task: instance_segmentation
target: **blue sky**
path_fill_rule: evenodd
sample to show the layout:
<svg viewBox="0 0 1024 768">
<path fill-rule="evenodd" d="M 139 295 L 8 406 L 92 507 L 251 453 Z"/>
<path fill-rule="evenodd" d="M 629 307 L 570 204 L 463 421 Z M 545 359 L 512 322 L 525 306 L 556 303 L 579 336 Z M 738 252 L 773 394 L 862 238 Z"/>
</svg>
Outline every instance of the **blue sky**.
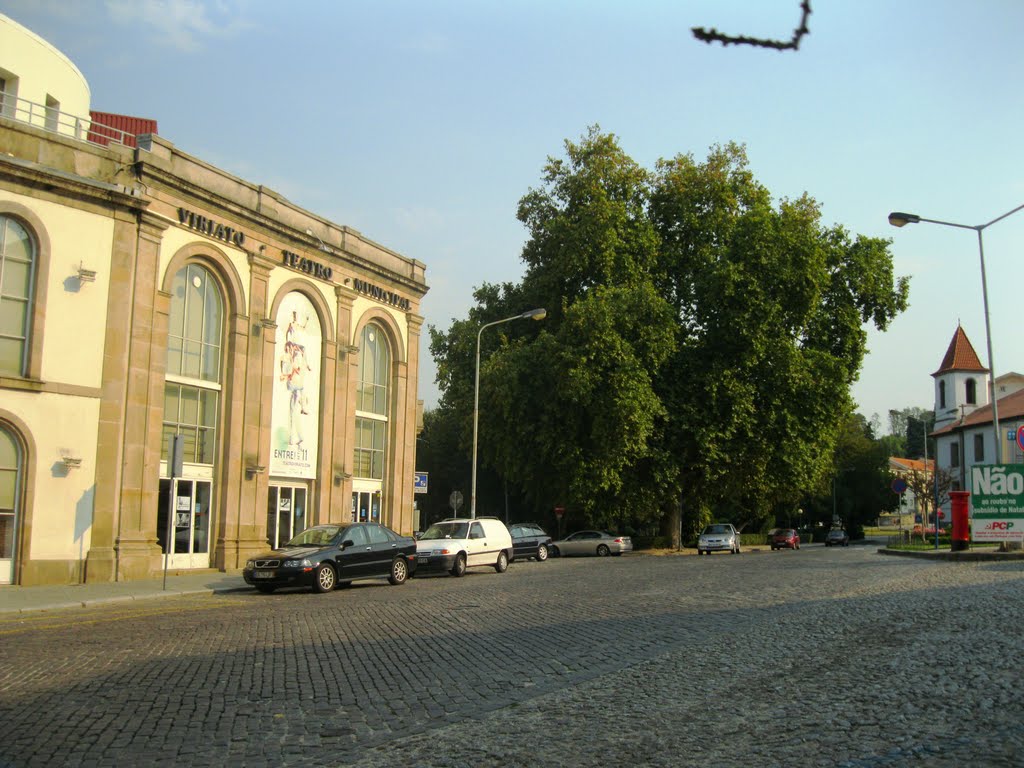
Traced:
<svg viewBox="0 0 1024 768">
<path fill-rule="evenodd" d="M 892 238 L 897 274 L 911 276 L 910 308 L 883 334 L 870 332 L 869 355 L 853 394 L 865 416 L 907 406 L 932 407 L 932 379 L 959 321 L 985 361 L 985 330 L 976 234 L 926 223 L 894 230 L 885 219 L 892 209 L 970 225 L 983 224 L 1024 203 L 1024 107 L 1019 80 L 1024 67 L 1024 3 L 1014 0 L 814 0 L 809 32 L 798 53 L 702 44 L 688 30 L 697 25 L 735 34 L 788 39 L 800 19 L 799 0 L 296 0 L 287 4 L 269 0 L 0 0 L 0 10 L 46 39 L 73 60 L 91 85 L 93 109 L 157 118 L 161 135 L 184 151 L 285 195 L 295 203 L 426 264 L 430 292 L 422 305 L 427 323 L 444 328 L 468 311 L 476 285 L 520 279 L 524 230 L 515 218 L 517 201 L 540 180 L 543 163 L 594 124 L 618 136 L 625 151 L 645 167 L 682 152 L 702 159 L 711 145 L 732 140 L 746 144 L 753 172 L 778 198 L 808 193 L 822 203 L 825 220 L 864 235 Z M 1024 370 L 1020 292 L 1024 289 L 1024 211 L 984 231 L 996 374 Z M 424 333 L 420 395 L 431 407 L 438 397 Z"/>
</svg>

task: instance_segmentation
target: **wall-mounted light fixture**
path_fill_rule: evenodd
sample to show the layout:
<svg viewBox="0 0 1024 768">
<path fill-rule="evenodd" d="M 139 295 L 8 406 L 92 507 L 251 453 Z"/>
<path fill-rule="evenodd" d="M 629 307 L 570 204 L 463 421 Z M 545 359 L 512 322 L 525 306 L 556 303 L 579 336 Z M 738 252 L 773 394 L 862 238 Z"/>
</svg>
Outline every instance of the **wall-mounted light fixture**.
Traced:
<svg viewBox="0 0 1024 768">
<path fill-rule="evenodd" d="M 346 359 L 347 355 L 351 354 L 355 354 L 359 351 L 359 347 L 354 345 L 348 345 L 340 344 L 338 347 L 338 358 L 342 360 Z"/>
<path fill-rule="evenodd" d="M 353 476 L 342 468 L 335 468 L 334 473 L 334 481 L 335 485 L 341 485 L 343 481 L 350 479 Z"/>
<path fill-rule="evenodd" d="M 277 328 L 277 323 L 268 318 L 262 318 L 256 323 L 252 323 L 252 335 L 255 337 L 259 337 L 264 330 L 273 330 Z"/>
<path fill-rule="evenodd" d="M 96 280 L 97 272 L 94 270 L 90 270 L 85 268 L 83 263 L 80 263 L 77 274 L 80 283 L 93 282 Z"/>
<path fill-rule="evenodd" d="M 247 465 L 245 470 L 247 475 L 251 478 L 257 475 L 261 475 L 265 473 L 266 467 L 262 465 L 250 464 L 252 465 Z"/>
<path fill-rule="evenodd" d="M 306 234 L 315 238 L 319 244 L 319 250 L 329 253 L 333 253 L 333 251 L 323 242 L 319 236 L 314 233 L 312 229 L 306 228 Z"/>
</svg>

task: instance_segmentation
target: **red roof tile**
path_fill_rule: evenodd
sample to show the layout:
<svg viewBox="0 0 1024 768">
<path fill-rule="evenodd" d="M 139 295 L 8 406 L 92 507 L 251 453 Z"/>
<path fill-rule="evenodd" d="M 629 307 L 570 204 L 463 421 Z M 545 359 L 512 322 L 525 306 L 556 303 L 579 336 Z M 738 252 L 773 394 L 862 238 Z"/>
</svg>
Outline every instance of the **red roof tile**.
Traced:
<svg viewBox="0 0 1024 768">
<path fill-rule="evenodd" d="M 939 369 L 931 375 L 935 376 L 950 371 L 975 371 L 984 372 L 989 370 L 982 365 L 978 356 L 962 327 L 958 326 L 945 355 Z"/>
</svg>

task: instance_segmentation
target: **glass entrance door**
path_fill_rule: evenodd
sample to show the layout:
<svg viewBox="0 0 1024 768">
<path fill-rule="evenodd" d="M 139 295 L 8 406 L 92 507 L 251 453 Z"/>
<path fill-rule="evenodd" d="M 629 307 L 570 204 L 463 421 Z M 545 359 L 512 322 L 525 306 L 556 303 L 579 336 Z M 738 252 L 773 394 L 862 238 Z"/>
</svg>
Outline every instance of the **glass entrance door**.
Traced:
<svg viewBox="0 0 1024 768">
<path fill-rule="evenodd" d="M 380 509 L 381 495 L 380 491 L 354 491 L 352 495 L 353 515 L 353 520 L 360 522 L 380 522 Z"/>
<path fill-rule="evenodd" d="M 170 494 L 171 480 L 161 479 L 158 510 L 157 537 L 165 556 L 169 556 L 167 568 L 208 568 L 210 563 L 209 547 L 212 485 L 211 481 L 175 478 L 174 482 L 174 493 Z M 169 509 L 171 516 L 171 550 L 167 545 L 168 515 Z"/>
<path fill-rule="evenodd" d="M 268 491 L 267 530 L 267 539 L 271 549 L 277 549 L 308 527 L 306 512 L 308 490 L 305 485 L 270 485 Z"/>
</svg>

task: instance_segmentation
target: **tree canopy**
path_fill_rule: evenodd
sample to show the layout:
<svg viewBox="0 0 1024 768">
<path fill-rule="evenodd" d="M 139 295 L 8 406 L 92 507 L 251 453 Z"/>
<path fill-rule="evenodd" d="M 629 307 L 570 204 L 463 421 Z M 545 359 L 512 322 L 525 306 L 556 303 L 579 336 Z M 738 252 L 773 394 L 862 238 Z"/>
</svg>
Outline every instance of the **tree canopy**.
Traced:
<svg viewBox="0 0 1024 768">
<path fill-rule="evenodd" d="M 713 146 L 703 162 L 681 154 L 646 171 L 626 155 L 616 137 L 593 127 L 578 142 L 566 141 L 564 158 L 549 158 L 539 187 L 529 190 L 519 202 L 518 217 L 529 231 L 522 258 L 527 268 L 520 284 L 482 285 L 469 316 L 444 331 L 430 328 L 444 413 L 462 419 L 463 446 L 468 445 L 476 335 L 481 325 L 541 306 L 549 312 L 544 322 L 517 321 L 490 328 L 481 335 L 480 460 L 514 485 L 537 510 L 564 505 L 593 525 L 695 529 L 713 516 L 728 516 L 735 524 L 759 525 L 784 504 L 794 504 L 830 475 L 838 437 L 853 409 L 848 387 L 856 380 L 866 349 L 866 322 L 882 330 L 906 306 L 907 280 L 894 277 L 888 241 L 851 235 L 840 226 L 824 226 L 818 204 L 809 196 L 776 202 L 753 177 L 742 145 Z"/>
</svg>

